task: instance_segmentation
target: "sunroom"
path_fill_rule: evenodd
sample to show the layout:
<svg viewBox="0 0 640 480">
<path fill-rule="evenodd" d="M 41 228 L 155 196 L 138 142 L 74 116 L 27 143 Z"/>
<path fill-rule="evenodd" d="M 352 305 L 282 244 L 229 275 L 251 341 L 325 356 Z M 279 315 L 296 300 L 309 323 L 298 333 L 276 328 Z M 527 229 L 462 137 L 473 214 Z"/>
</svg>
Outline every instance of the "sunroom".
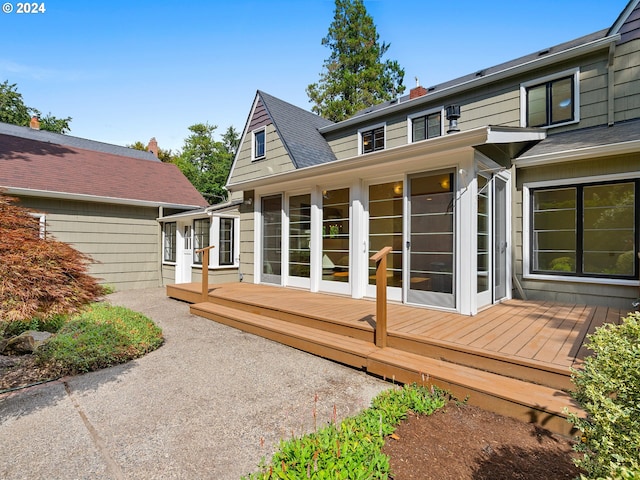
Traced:
<svg viewBox="0 0 640 480">
<path fill-rule="evenodd" d="M 393 301 L 469 314 L 511 296 L 510 166 L 513 158 L 544 138 L 544 132 L 536 129 L 484 127 L 315 166 L 228 185 L 229 191 L 244 191 L 244 203 L 253 205 L 253 239 L 242 250 L 253 251 L 252 274 L 254 282 L 362 298 L 375 297 L 375 278 L 370 257 L 387 245 L 392 247 L 387 266 L 387 297 Z"/>
</svg>

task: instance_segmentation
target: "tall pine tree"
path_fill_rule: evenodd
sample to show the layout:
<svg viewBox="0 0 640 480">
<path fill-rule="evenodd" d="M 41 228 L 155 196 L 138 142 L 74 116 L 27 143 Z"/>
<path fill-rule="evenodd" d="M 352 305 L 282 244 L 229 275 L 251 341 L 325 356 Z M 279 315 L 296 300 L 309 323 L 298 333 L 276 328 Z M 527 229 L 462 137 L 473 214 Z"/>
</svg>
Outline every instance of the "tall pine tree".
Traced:
<svg viewBox="0 0 640 480">
<path fill-rule="evenodd" d="M 306 91 L 310 101 L 314 103 L 312 111 L 332 121 L 344 120 L 364 108 L 394 98 L 406 90 L 403 84 L 404 72 L 397 61 L 381 60 L 391 45 L 386 43 L 380 43 L 378 34 L 372 18 L 367 12 L 362 0 L 335 0 L 335 15 L 326 37 L 322 39 L 322 44 L 331 48 L 331 55 L 325 60 L 319 82 L 308 85 Z"/>
</svg>

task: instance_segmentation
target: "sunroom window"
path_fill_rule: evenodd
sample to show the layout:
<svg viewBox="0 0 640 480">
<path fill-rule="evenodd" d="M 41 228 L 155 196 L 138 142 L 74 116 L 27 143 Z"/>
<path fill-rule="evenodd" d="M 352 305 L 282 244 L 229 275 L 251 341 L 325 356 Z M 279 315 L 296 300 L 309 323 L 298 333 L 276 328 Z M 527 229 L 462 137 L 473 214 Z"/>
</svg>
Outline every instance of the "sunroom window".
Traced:
<svg viewBox="0 0 640 480">
<path fill-rule="evenodd" d="M 176 262 L 176 244 L 177 240 L 176 229 L 177 227 L 176 222 L 168 222 L 163 225 L 163 261 L 168 262 Z"/>
<path fill-rule="evenodd" d="M 206 219 L 198 219 L 194 220 L 194 231 L 193 236 L 194 240 L 193 263 L 200 266 L 202 263 L 203 253 L 196 251 L 210 245 L 209 240 L 210 242 L 210 222 L 208 218 Z"/>
<path fill-rule="evenodd" d="M 637 262 L 637 250 L 638 223 L 636 211 L 638 207 L 637 192 L 639 180 L 577 185 L 535 189 L 531 190 L 531 243 L 532 273 L 572 276 L 621 278 L 638 279 Z"/>
<path fill-rule="evenodd" d="M 228 266 L 234 264 L 234 252 L 233 248 L 234 244 L 234 218 L 222 217 L 219 220 L 219 266 Z"/>
</svg>

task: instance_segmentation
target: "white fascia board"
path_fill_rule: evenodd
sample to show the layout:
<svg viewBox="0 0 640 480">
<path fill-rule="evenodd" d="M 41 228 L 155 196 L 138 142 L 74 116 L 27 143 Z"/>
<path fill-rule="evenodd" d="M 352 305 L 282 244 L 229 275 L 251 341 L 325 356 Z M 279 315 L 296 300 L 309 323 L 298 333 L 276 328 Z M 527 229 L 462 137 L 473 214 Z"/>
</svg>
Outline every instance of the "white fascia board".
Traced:
<svg viewBox="0 0 640 480">
<path fill-rule="evenodd" d="M 518 168 L 523 168 L 564 162 L 569 161 L 576 161 L 608 156 L 629 154 L 640 152 L 640 140 L 634 140 L 632 141 L 575 149 L 561 151 L 527 157 L 514 160 L 514 165 Z"/>
<path fill-rule="evenodd" d="M 602 49 L 620 39 L 620 35 L 616 34 L 562 51 L 554 53 L 508 68 L 463 82 L 438 91 L 432 92 L 415 99 L 393 104 L 370 113 L 351 118 L 319 129 L 320 133 L 324 134 L 354 125 L 372 121 L 376 118 L 388 115 L 395 111 L 419 105 L 423 103 L 432 102 L 444 97 L 467 91 L 517 75 L 542 68 L 557 63 L 561 63 L 577 56 L 591 53 Z"/>
<path fill-rule="evenodd" d="M 137 206 L 158 208 L 156 207 L 175 208 L 187 208 L 191 209 L 203 207 L 196 205 L 177 204 L 162 202 L 156 202 L 133 199 L 127 199 L 112 197 L 97 196 L 85 194 L 76 194 L 64 192 L 60 192 L 41 190 L 3 186 L 0 185 L 0 190 L 9 195 L 52 198 L 58 199 L 69 200 L 84 201 L 98 203 L 104 203 Z"/>
<path fill-rule="evenodd" d="M 500 144 L 516 142 L 541 141 L 545 139 L 547 133 L 545 129 L 518 128 L 517 130 L 497 127 L 490 127 L 489 129 L 486 143 Z"/>
<path fill-rule="evenodd" d="M 343 173 L 356 168 L 371 168 L 381 164 L 421 156 L 444 152 L 466 147 L 471 148 L 475 145 L 486 143 L 490 127 L 480 127 L 475 129 L 400 146 L 364 155 L 359 155 L 322 164 L 237 183 L 227 185 L 227 190 L 250 190 L 259 187 L 293 181 L 335 173 Z"/>
</svg>

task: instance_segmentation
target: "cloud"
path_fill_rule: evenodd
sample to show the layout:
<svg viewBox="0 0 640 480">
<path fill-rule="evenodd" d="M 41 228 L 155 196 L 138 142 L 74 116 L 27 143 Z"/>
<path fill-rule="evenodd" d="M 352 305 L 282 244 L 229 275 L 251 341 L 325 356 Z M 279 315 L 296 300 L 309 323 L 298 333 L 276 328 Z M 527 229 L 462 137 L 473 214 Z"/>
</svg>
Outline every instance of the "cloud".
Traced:
<svg viewBox="0 0 640 480">
<path fill-rule="evenodd" d="M 38 81 L 54 81 L 77 82 L 91 80 L 99 78 L 98 72 L 89 72 L 78 70 L 70 70 L 52 69 L 29 65 L 22 64 L 9 60 L 0 58 L 0 78 L 14 77 Z"/>
</svg>

